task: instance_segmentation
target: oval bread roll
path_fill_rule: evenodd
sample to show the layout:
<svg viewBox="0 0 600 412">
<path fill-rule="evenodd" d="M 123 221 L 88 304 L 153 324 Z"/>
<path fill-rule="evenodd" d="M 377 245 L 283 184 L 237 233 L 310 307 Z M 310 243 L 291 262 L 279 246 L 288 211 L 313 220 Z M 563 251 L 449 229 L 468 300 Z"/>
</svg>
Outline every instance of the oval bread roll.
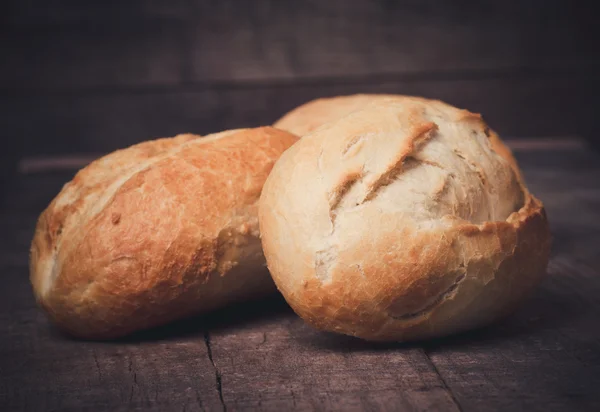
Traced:
<svg viewBox="0 0 600 412">
<path fill-rule="evenodd" d="M 212 310 L 233 301 L 259 296 L 275 290 L 265 265 L 259 238 L 257 215 L 258 201 L 263 184 L 275 161 L 298 138 L 286 132 L 267 127 L 229 131 L 203 137 L 186 135 L 146 142 L 115 152 L 95 161 L 77 173 L 40 216 L 31 247 L 30 275 L 36 299 L 59 328 L 77 337 L 103 339 L 119 337 L 137 330 L 152 327 L 186 316 Z"/>
<path fill-rule="evenodd" d="M 321 329 L 377 341 L 404 341 L 443 336 L 483 325 L 509 313 L 542 280 L 548 260 L 550 245 L 549 229 L 542 203 L 529 193 L 519 176 L 517 165 L 494 145 L 491 132 L 480 116 L 439 102 L 418 98 L 388 96 L 376 99 L 304 136 L 278 160 L 264 187 L 259 208 L 259 218 L 263 247 L 269 269 L 278 288 L 295 311 L 310 324 Z"/>
</svg>

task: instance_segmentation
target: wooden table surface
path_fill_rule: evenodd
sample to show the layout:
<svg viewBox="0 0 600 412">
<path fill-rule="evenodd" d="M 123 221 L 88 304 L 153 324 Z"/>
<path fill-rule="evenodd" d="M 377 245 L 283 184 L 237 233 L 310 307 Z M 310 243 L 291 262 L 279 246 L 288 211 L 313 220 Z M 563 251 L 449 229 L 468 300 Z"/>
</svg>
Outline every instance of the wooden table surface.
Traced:
<svg viewBox="0 0 600 412">
<path fill-rule="evenodd" d="M 531 190 L 545 202 L 554 237 L 553 251 L 546 278 L 534 294 L 514 315 L 492 326 L 456 336 L 417 344 L 375 345 L 354 339 L 318 332 L 305 325 L 278 296 L 261 302 L 241 304 L 204 317 L 190 319 L 117 342 L 105 343 L 75 341 L 59 334 L 36 307 L 28 280 L 28 249 L 36 217 L 73 173 L 62 171 L 21 174 L 9 189 L 0 216 L 0 276 L 0 411 L 36 410 L 78 411 L 87 410 L 191 411 L 196 410 L 327 410 L 554 411 L 600 411 L 600 181 L 600 156 L 577 147 L 549 148 L 522 145 L 515 151 Z"/>
</svg>

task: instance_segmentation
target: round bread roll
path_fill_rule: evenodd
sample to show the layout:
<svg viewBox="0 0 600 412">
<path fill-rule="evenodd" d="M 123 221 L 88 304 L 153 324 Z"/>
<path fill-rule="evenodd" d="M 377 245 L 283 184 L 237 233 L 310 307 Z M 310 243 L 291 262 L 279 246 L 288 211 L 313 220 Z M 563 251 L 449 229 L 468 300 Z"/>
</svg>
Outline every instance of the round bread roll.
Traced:
<svg viewBox="0 0 600 412">
<path fill-rule="evenodd" d="M 411 96 L 387 94 L 356 94 L 352 95 L 320 98 L 310 101 L 288 112 L 272 125 L 278 129 L 285 130 L 298 136 L 303 136 L 315 130 L 325 124 L 339 119 L 361 108 L 370 103 L 380 101 L 384 101 L 392 97 L 397 100 L 418 101 L 426 103 L 432 100 Z M 520 174 L 516 161 L 511 151 L 494 131 L 488 128 L 487 133 L 490 143 L 495 151 L 509 161 L 513 167 L 515 173 Z M 435 101 L 439 105 L 445 105 L 443 102 Z"/>
<path fill-rule="evenodd" d="M 276 290 L 265 266 L 259 238 L 257 214 L 258 202 L 263 184 L 275 161 L 298 138 L 286 132 L 266 127 L 228 131 L 204 137 L 185 135 L 146 142 L 110 154 L 86 166 L 66 185 L 39 218 L 31 248 L 30 275 L 36 299 L 55 324 L 67 333 L 84 338 L 104 339 L 120 337 L 136 330 L 152 327 L 186 316 L 212 310 L 231 302 L 260 296 Z"/>
<path fill-rule="evenodd" d="M 341 118 L 321 126 L 301 139 L 278 160 L 263 189 L 258 211 L 263 248 L 272 277 L 288 303 L 308 323 L 320 329 L 377 341 L 408 341 L 442 336 L 487 324 L 511 312 L 543 277 L 549 256 L 550 234 L 542 203 L 528 192 L 512 165 L 491 143 L 489 130 L 480 116 L 437 101 L 404 97 L 386 97 L 377 99 Z"/>
</svg>

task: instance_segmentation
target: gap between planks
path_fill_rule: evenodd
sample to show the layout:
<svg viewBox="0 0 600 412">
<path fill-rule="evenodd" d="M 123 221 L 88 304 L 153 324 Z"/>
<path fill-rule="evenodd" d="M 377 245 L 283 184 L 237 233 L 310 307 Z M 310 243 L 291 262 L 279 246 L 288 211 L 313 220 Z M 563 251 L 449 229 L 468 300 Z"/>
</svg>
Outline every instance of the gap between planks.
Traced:
<svg viewBox="0 0 600 412">
<path fill-rule="evenodd" d="M 447 383 L 443 376 L 438 369 L 434 362 L 429 355 L 426 349 L 420 349 L 429 364 L 432 368 L 435 374 L 437 375 L 445 390 L 449 395 L 452 401 L 456 407 L 459 412 L 463 412 L 463 409 L 457 399 L 454 393 Z"/>
<path fill-rule="evenodd" d="M 221 372 L 214 362 L 212 351 L 209 331 L 204 331 L 204 341 L 206 346 L 207 352 L 208 357 L 215 371 L 215 383 L 219 398 L 222 408 L 223 412 L 227 412 L 227 407 L 224 401 L 222 389 L 222 376 Z"/>
</svg>

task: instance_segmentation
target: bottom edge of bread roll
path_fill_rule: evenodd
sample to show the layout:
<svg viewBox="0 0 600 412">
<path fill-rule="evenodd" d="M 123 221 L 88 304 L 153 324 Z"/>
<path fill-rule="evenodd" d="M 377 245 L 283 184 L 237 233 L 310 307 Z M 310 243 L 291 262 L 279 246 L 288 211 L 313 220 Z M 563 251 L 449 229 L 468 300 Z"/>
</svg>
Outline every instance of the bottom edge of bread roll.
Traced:
<svg viewBox="0 0 600 412">
<path fill-rule="evenodd" d="M 274 274 L 275 283 L 295 312 L 310 325 L 319 330 L 343 334 L 371 341 L 388 342 L 408 342 L 443 337 L 482 327 L 502 319 L 516 311 L 545 276 L 550 250 L 550 235 L 545 212 L 539 201 L 532 196 L 523 209 L 512 215 L 507 222 L 490 222 L 480 225 L 467 224 L 450 229 L 443 234 L 422 234 L 407 251 L 407 257 L 413 252 L 431 245 L 444 255 L 452 253 L 451 243 L 469 245 L 471 257 L 453 267 L 445 259 L 423 256 L 424 262 L 415 262 L 411 265 L 385 266 L 377 262 L 365 262 L 359 267 L 341 267 L 326 284 L 309 275 L 298 286 Z M 381 291 L 380 296 L 370 296 L 355 290 L 361 286 L 354 279 L 365 275 L 379 278 L 372 287 Z M 270 266 L 277 266 L 276 259 L 267 252 L 267 260 Z M 445 241 L 436 243 L 434 239 L 444 236 Z M 439 270 L 435 269 L 431 262 L 439 265 Z"/>
</svg>

